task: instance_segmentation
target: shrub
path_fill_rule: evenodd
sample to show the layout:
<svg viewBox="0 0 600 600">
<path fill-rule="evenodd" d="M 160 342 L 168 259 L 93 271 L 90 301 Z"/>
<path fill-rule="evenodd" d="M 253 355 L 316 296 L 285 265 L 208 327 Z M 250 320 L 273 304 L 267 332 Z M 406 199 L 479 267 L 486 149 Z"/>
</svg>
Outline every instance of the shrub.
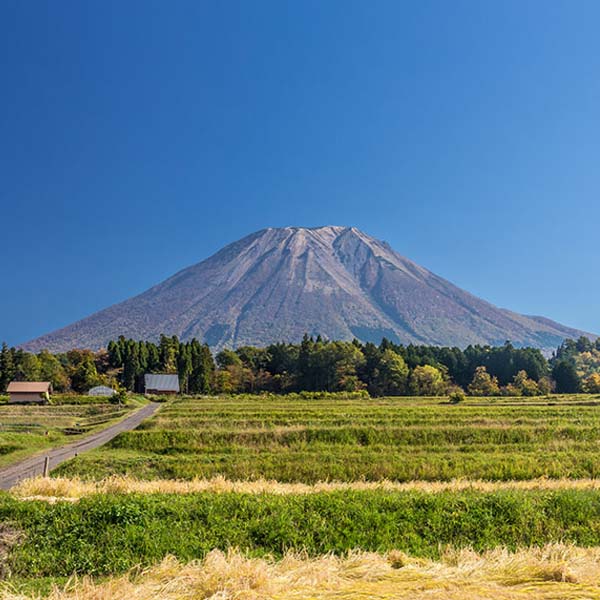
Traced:
<svg viewBox="0 0 600 600">
<path fill-rule="evenodd" d="M 452 404 L 457 404 L 464 401 L 466 398 L 464 392 L 460 391 L 455 391 L 449 394 L 449 403 Z"/>
</svg>

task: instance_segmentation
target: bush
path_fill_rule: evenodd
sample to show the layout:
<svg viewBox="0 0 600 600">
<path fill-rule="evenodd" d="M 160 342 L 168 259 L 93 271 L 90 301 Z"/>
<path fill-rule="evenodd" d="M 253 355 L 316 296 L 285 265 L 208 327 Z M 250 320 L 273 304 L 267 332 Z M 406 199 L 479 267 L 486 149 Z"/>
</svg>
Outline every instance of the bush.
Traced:
<svg viewBox="0 0 600 600">
<path fill-rule="evenodd" d="M 453 391 L 449 396 L 449 403 L 452 404 L 457 404 L 462 402 L 465 401 L 466 397 L 463 391 Z"/>
<path fill-rule="evenodd" d="M 126 404 L 128 400 L 128 394 L 125 388 L 120 387 L 114 395 L 109 398 L 109 401 L 111 404 L 122 405 Z"/>
</svg>

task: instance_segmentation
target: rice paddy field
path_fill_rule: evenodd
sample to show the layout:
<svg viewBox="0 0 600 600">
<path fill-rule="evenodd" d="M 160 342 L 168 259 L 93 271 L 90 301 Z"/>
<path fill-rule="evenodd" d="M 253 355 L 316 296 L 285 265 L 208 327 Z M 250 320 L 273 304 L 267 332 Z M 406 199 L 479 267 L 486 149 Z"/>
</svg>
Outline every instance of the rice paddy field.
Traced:
<svg viewBox="0 0 600 600">
<path fill-rule="evenodd" d="M 386 598 L 600 598 L 600 397 L 580 395 L 537 398 L 471 398 L 454 405 L 444 398 L 390 398 L 368 399 L 255 396 L 179 398 L 168 401 L 136 430 L 121 434 L 105 446 L 62 464 L 49 479 L 28 480 L 0 497 L 0 599 L 48 597 L 52 599 L 141 598 Z"/>
<path fill-rule="evenodd" d="M 289 400 L 281 397 L 195 398 L 173 401 L 135 431 L 123 434 L 98 451 L 84 455 L 60 468 L 56 474 L 94 479 L 120 474 L 146 479 L 190 479 L 220 476 L 234 480 L 270 479 L 285 483 L 313 483 L 325 481 L 448 481 L 461 478 L 503 481 L 539 478 L 594 478 L 600 476 L 600 397 L 574 396 L 545 399 L 470 399 L 459 405 L 450 405 L 446 399 L 409 398 Z"/>
<path fill-rule="evenodd" d="M 126 406 L 118 406 L 108 403 L 106 399 L 95 397 L 81 397 L 57 396 L 53 405 L 10 405 L 0 402 L 0 468 L 15 462 L 37 452 L 74 441 L 91 432 L 96 431 L 113 423 L 127 414 L 131 408 L 139 406 L 139 401 L 132 401 Z"/>
</svg>

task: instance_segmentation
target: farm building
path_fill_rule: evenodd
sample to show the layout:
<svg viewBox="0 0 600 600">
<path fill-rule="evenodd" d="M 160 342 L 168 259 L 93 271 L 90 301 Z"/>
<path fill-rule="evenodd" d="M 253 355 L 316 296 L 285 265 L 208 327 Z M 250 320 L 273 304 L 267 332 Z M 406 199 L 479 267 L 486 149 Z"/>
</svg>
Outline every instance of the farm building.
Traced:
<svg viewBox="0 0 600 600">
<path fill-rule="evenodd" d="M 116 392 L 115 390 L 109 387 L 105 386 L 97 386 L 92 388 L 88 391 L 88 395 L 91 396 L 108 397 L 112 397 Z"/>
<path fill-rule="evenodd" d="M 180 392 L 179 380 L 178 375 L 166 374 L 145 374 L 144 379 L 145 394 L 176 394 Z"/>
<path fill-rule="evenodd" d="M 29 403 L 48 404 L 52 390 L 51 382 L 18 382 L 14 381 L 9 383 L 7 390 L 9 397 L 9 404 L 24 404 Z"/>
</svg>

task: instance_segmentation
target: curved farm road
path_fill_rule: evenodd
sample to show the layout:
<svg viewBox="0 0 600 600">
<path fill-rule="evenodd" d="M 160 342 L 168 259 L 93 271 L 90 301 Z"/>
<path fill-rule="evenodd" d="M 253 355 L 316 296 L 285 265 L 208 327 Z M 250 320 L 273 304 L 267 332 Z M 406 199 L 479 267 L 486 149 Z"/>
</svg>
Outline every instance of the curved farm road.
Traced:
<svg viewBox="0 0 600 600">
<path fill-rule="evenodd" d="M 117 423 L 103 430 L 88 436 L 74 443 L 55 448 L 23 460 L 0 470 L 0 490 L 7 490 L 22 480 L 43 474 L 45 458 L 49 457 L 49 469 L 54 468 L 63 462 L 74 457 L 79 453 L 96 448 L 108 442 L 120 433 L 134 429 L 145 419 L 153 415 L 159 407 L 159 403 L 149 403 Z"/>
</svg>

